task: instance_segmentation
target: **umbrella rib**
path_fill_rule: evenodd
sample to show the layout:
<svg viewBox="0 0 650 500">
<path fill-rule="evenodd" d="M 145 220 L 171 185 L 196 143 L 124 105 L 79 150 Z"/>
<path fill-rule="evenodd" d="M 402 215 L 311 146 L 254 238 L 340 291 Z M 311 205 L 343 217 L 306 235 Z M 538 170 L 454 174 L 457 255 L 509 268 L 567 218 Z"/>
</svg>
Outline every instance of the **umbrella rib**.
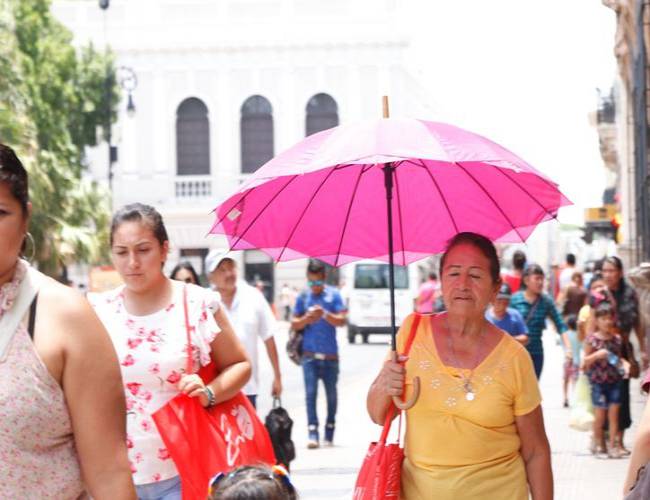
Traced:
<svg viewBox="0 0 650 500">
<path fill-rule="evenodd" d="M 397 173 L 397 168 L 395 168 L 395 182 L 397 206 L 398 212 L 398 216 L 400 232 L 400 236 L 402 248 L 402 256 L 403 258 L 402 265 L 406 265 L 405 249 L 403 229 L 403 222 L 401 206 L 400 198 L 399 185 Z M 403 162 L 399 162 L 400 166 Z M 396 167 L 399 166 L 395 164 Z"/>
<path fill-rule="evenodd" d="M 557 219 L 557 214 L 554 214 L 548 209 L 538 200 L 525 188 L 506 173 L 505 170 L 495 165 L 490 165 L 508 179 L 526 194 L 532 200 L 537 204 L 549 215 L 554 219 Z M 543 180 L 540 176 L 539 178 Z"/>
<path fill-rule="evenodd" d="M 449 217 L 454 227 L 456 233 L 460 232 L 458 228 L 457 224 L 453 216 L 447 201 L 443 193 L 433 175 L 423 162 L 419 159 L 420 165 L 426 171 L 435 187 L 444 204 L 447 211 Z"/>
<path fill-rule="evenodd" d="M 277 191 L 265 206 L 261 209 L 250 223 L 242 233 L 238 237 L 236 241 L 230 246 L 231 250 L 238 244 L 247 232 L 256 222 L 265 211 L 282 192 L 299 176 L 295 174 L 282 188 Z"/>
<path fill-rule="evenodd" d="M 290 233 L 280 253 L 277 258 L 278 263 L 281 259 L 281 258 L 289 244 L 297 228 L 301 222 L 308 209 L 309 209 L 311 204 L 322 187 L 326 183 L 329 178 L 337 169 L 336 167 L 331 168 L 325 179 L 321 182 L 313 193 L 309 201 L 305 207 L 293 228 Z"/>
<path fill-rule="evenodd" d="M 336 255 L 334 266 L 335 267 L 337 266 L 348 224 L 351 210 L 362 175 L 369 169 L 365 169 L 362 167 L 356 181 L 349 203 L 347 211 L 344 222 L 344 225 Z"/>
<path fill-rule="evenodd" d="M 516 233 L 522 242 L 526 241 L 521 235 L 519 231 L 512 222 L 505 212 L 496 201 L 494 198 L 481 183 L 479 183 L 473 175 L 464 167 L 458 162 L 452 162 L 456 165 L 473 181 L 484 193 L 490 200 L 493 204 Z"/>
</svg>

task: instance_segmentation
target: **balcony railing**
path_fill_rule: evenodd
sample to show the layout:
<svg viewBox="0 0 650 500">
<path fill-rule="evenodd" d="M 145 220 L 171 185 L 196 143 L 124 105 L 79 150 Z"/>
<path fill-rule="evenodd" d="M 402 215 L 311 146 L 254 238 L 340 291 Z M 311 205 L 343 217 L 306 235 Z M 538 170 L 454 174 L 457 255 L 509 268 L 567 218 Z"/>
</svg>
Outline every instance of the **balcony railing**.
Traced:
<svg viewBox="0 0 650 500">
<path fill-rule="evenodd" d="M 175 180 L 175 197 L 177 201 L 196 201 L 210 199 L 212 196 L 212 179 L 208 176 L 178 176 Z"/>
</svg>

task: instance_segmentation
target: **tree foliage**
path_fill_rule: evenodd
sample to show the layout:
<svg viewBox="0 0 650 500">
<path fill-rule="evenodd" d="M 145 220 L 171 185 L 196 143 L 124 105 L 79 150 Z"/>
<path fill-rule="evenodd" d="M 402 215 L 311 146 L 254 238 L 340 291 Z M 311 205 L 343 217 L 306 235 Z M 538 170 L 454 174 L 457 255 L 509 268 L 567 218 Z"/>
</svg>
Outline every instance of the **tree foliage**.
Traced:
<svg viewBox="0 0 650 500">
<path fill-rule="evenodd" d="M 118 100 L 112 55 L 98 52 L 91 45 L 78 49 L 74 48 L 72 34 L 50 13 L 50 0 L 0 0 L 0 141 L 16 148 L 30 173 L 30 195 L 33 206 L 33 214 L 30 229 L 36 244 L 34 259 L 43 271 L 56 275 L 64 264 L 71 262 L 97 262 L 103 260 L 106 249 L 109 211 L 108 194 L 84 175 L 84 152 L 87 146 L 97 145 L 97 128 L 115 120 L 116 114 L 115 106 Z M 107 103 L 107 88 L 113 105 L 109 113 Z"/>
</svg>

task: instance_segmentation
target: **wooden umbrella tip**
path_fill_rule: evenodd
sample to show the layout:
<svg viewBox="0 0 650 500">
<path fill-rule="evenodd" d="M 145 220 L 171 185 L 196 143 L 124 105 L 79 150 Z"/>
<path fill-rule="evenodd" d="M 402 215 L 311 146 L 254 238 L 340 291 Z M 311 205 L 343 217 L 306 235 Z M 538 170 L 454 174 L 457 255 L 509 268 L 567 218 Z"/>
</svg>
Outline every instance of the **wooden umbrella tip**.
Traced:
<svg viewBox="0 0 650 500">
<path fill-rule="evenodd" d="M 389 103 L 388 96 L 382 96 L 382 98 L 383 118 L 389 118 Z"/>
</svg>

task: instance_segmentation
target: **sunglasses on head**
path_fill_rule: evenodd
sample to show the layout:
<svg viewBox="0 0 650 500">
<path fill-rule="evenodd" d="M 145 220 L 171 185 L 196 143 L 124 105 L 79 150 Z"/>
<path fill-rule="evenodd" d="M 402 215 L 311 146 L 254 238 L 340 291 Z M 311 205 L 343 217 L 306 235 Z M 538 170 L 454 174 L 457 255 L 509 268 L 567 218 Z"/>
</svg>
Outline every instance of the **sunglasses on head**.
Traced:
<svg viewBox="0 0 650 500">
<path fill-rule="evenodd" d="M 270 469 L 271 471 L 267 479 L 280 481 L 287 490 L 291 493 L 295 492 L 295 488 L 292 484 L 288 473 L 284 466 L 280 465 L 275 465 Z M 225 478 L 230 479 L 235 477 L 239 474 L 250 469 L 243 467 L 227 473 L 218 473 L 212 480 L 210 486 L 210 494 L 214 492 L 220 483 Z"/>
<path fill-rule="evenodd" d="M 325 282 L 323 281 L 325 280 L 309 280 L 307 283 L 309 287 L 319 286 L 323 286 Z"/>
</svg>

